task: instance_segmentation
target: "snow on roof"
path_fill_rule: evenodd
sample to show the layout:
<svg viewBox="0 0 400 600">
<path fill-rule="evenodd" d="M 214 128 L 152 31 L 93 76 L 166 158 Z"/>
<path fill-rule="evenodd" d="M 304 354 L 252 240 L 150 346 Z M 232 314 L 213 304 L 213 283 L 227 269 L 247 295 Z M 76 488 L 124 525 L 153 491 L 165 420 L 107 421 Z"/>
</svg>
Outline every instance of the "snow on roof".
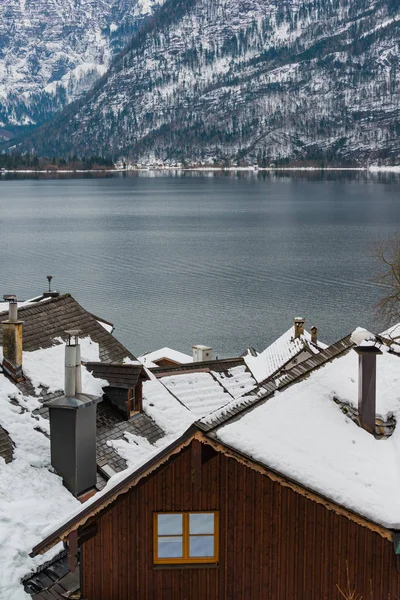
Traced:
<svg viewBox="0 0 400 600">
<path fill-rule="evenodd" d="M 37 394 L 40 394 L 41 386 L 46 388 L 49 393 L 64 390 L 64 372 L 65 346 L 61 338 L 54 339 L 55 345 L 49 348 L 41 349 L 34 352 L 23 352 L 23 367 L 24 373 L 30 380 L 34 387 Z M 100 396 L 103 394 L 102 385 L 106 385 L 105 381 L 97 379 L 82 365 L 82 386 L 85 393 Z M 86 337 L 79 340 L 81 351 L 81 357 L 83 362 L 99 361 L 99 344 L 92 341 L 90 337 Z"/>
<path fill-rule="evenodd" d="M 15 445 L 13 461 L 7 464 L 0 456 L 0 598 L 21 599 L 27 597 L 19 580 L 40 564 L 50 559 L 60 548 L 55 548 L 52 552 L 33 560 L 28 556 L 31 549 L 42 537 L 43 529 L 81 509 L 81 503 L 75 499 L 63 485 L 61 478 L 51 472 L 50 441 L 42 432 L 49 433 L 49 421 L 32 412 L 41 407 L 40 396 L 44 388 L 47 392 L 62 391 L 64 384 L 64 365 L 65 347 L 60 338 L 55 338 L 53 347 L 23 353 L 24 372 L 31 381 L 38 396 L 25 396 L 0 371 L 0 425 L 7 430 Z M 125 433 L 125 439 L 109 440 L 109 444 L 126 460 L 129 469 L 136 469 L 181 435 L 197 418 L 175 398 L 149 371 L 151 379 L 143 384 L 143 402 L 144 412 L 163 429 L 166 435 L 152 446 L 146 438 L 129 433 Z M 108 383 L 95 378 L 82 366 L 83 389 L 87 394 L 102 395 L 102 387 Z M 80 340 L 82 360 L 99 362 L 99 345 L 88 337 Z M 109 480 L 106 489 L 119 479 L 117 474 Z"/>
<path fill-rule="evenodd" d="M 251 374 L 244 365 L 239 365 L 241 366 L 233 367 L 226 372 L 212 371 L 213 375 L 227 391 L 231 394 L 234 399 L 239 398 L 251 391 L 256 387 L 256 382 Z"/>
<path fill-rule="evenodd" d="M 263 382 L 280 369 L 288 362 L 296 357 L 305 349 L 309 352 L 316 353 L 321 349 L 328 347 L 319 341 L 316 346 L 311 341 L 311 337 L 310 333 L 306 331 L 298 338 L 294 338 L 294 326 L 284 333 L 284 334 L 257 356 L 253 356 L 249 353 L 245 355 L 244 359 L 255 378 L 259 383 Z"/>
<path fill-rule="evenodd" d="M 161 381 L 165 387 L 169 390 L 195 415 L 200 418 L 217 409 L 231 401 L 232 397 L 210 373 L 198 372 L 186 372 L 186 373 L 163 377 Z"/>
<path fill-rule="evenodd" d="M 148 352 L 138 358 L 138 360 L 148 367 L 157 367 L 156 361 L 163 359 L 167 359 L 177 363 L 178 364 L 188 364 L 193 362 L 193 357 L 170 348 L 166 347 L 150 352 Z"/>
<path fill-rule="evenodd" d="M 151 380 L 143 383 L 143 411 L 164 431 L 165 435 L 153 445 L 148 442 L 146 438 L 126 433 L 125 438 L 114 441 L 110 440 L 109 444 L 127 461 L 128 469 L 137 469 L 162 449 L 170 444 L 192 425 L 196 417 L 174 397 L 162 383 L 153 376 Z"/>
<path fill-rule="evenodd" d="M 38 428 L 48 431 L 48 422 L 43 419 L 33 417 L 32 411 L 40 406 L 38 400 L 28 397 L 24 398 L 15 385 L 0 373 L 0 423 L 9 433 L 15 445 L 13 460 L 7 464 L 0 456 L 0 598 L 18 600 L 30 598 L 24 592 L 20 581 L 23 576 L 59 551 L 61 546 L 54 548 L 46 558 L 40 557 L 32 560 L 29 556 L 32 546 L 40 540 L 43 528 L 62 515 L 66 515 L 80 506 L 80 502 L 73 497 L 63 485 L 60 477 L 50 471 L 50 441 Z M 9 400 L 14 398 L 14 404 Z"/>
<path fill-rule="evenodd" d="M 356 406 L 358 394 L 358 356 L 353 350 L 314 372 L 306 379 L 275 395 L 260 405 L 216 430 L 214 434 L 222 442 L 324 496 L 386 527 L 399 529 L 400 523 L 400 428 L 396 428 L 392 436 L 386 440 L 378 440 L 357 425 L 341 411 L 334 398 Z M 377 358 L 377 412 L 384 416 L 392 412 L 398 421 L 400 417 L 400 363 L 398 357 L 386 352 Z"/>
</svg>

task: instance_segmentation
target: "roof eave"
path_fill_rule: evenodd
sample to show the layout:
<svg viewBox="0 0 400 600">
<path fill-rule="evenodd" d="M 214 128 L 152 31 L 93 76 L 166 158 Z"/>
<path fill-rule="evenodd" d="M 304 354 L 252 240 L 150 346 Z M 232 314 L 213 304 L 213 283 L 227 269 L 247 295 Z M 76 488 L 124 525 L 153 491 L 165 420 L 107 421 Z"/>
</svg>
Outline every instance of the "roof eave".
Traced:
<svg viewBox="0 0 400 600">
<path fill-rule="evenodd" d="M 68 521 L 48 536 L 33 548 L 29 556 L 34 557 L 49 550 L 60 541 L 65 540 L 69 533 L 87 522 L 93 515 L 98 513 L 111 503 L 121 494 L 126 492 L 135 485 L 144 477 L 148 475 L 165 462 L 173 455 L 180 451 L 181 448 L 187 446 L 199 430 L 195 425 L 191 425 L 182 435 L 141 467 L 122 480 L 115 486 L 89 505 Z"/>
</svg>

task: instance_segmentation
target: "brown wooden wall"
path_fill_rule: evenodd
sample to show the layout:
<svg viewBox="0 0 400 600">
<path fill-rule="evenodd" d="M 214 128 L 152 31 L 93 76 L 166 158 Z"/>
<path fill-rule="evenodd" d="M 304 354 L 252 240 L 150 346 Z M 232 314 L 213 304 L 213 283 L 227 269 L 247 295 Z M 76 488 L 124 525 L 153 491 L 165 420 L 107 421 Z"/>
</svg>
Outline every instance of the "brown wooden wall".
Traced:
<svg viewBox="0 0 400 600">
<path fill-rule="evenodd" d="M 98 535 L 84 544 L 82 550 L 82 596 L 89 600 L 343 600 L 336 586 L 347 587 L 347 569 L 352 591 L 356 590 L 363 600 L 395 600 L 400 597 L 400 576 L 397 572 L 393 543 L 318 504 L 221 454 L 217 454 L 202 466 L 201 490 L 198 494 L 192 480 L 191 450 L 186 449 L 138 487 L 116 501 L 112 508 L 98 519 Z M 220 510 L 220 560 L 218 566 L 186 567 L 153 567 L 153 511 L 187 511 L 191 510 Z"/>
</svg>

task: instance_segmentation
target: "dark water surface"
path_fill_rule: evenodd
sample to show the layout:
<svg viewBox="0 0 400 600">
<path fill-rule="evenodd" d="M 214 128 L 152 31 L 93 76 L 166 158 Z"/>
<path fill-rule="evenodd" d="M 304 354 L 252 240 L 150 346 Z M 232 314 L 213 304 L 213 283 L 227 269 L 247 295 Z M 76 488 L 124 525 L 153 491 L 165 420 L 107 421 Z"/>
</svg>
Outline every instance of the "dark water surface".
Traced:
<svg viewBox="0 0 400 600">
<path fill-rule="evenodd" d="M 16 292 L 21 299 L 36 295 L 46 288 L 46 274 L 53 274 L 55 286 L 63 292 L 69 292 L 89 310 L 116 323 L 116 336 L 136 354 L 167 345 L 188 353 L 195 342 L 212 345 L 217 355 L 236 355 L 251 345 L 260 350 L 289 327 L 294 316 L 306 316 L 308 327 L 316 323 L 322 340 L 332 342 L 360 325 L 377 330 L 383 325 L 373 317 L 373 306 L 382 291 L 371 282 L 377 267 L 373 257 L 373 243 L 398 230 L 400 221 L 400 179 L 392 175 L 368 176 L 362 173 L 290 174 L 275 176 L 270 174 L 161 176 L 149 174 L 125 177 L 38 179 L 0 177 L 0 233 L 1 245 L 0 294 Z"/>
</svg>

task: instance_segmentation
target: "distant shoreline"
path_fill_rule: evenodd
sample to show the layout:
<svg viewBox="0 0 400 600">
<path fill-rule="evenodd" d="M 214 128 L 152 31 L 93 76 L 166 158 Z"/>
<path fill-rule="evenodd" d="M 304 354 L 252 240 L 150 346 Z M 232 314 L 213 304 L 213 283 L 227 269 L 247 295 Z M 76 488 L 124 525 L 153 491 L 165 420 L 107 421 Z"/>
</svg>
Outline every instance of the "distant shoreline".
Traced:
<svg viewBox="0 0 400 600">
<path fill-rule="evenodd" d="M 78 169 L 55 169 L 47 170 L 21 169 L 1 170 L 0 175 L 19 174 L 29 174 L 33 175 L 40 174 L 48 175 L 73 174 L 106 174 L 110 173 L 114 174 L 159 172 L 247 172 L 251 173 L 285 171 L 319 172 L 332 171 L 344 171 L 367 172 L 374 173 L 385 172 L 400 173 L 400 165 L 396 166 L 378 166 L 356 167 L 261 167 L 257 168 L 253 167 L 160 167 L 131 167 L 124 169 L 90 169 L 86 170 Z"/>
</svg>

